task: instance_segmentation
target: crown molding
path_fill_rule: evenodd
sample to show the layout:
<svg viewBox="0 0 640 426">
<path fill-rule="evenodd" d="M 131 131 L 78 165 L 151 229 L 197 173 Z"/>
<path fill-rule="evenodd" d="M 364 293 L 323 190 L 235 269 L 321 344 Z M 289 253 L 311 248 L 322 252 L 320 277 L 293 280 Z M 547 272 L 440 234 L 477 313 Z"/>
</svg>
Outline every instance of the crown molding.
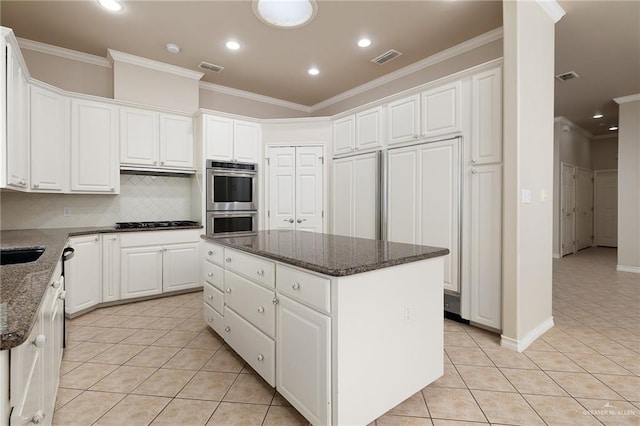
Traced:
<svg viewBox="0 0 640 426">
<path fill-rule="evenodd" d="M 188 78 L 192 79 L 199 80 L 204 76 L 204 73 L 195 71 L 161 62 L 121 52 L 111 49 L 107 49 L 109 57 L 111 61 L 117 61 L 139 66 Z"/>
<path fill-rule="evenodd" d="M 640 101 L 640 94 L 633 94 L 635 95 L 631 95 L 620 97 L 618 97 L 613 99 L 617 104 L 621 104 L 631 102 Z"/>
<path fill-rule="evenodd" d="M 73 50 L 52 45 L 18 37 L 16 38 L 21 49 L 29 50 L 73 60 L 87 63 L 107 68 L 111 68 L 111 64 L 109 60 L 103 57 L 97 56 Z"/>
<path fill-rule="evenodd" d="M 207 82 L 200 82 L 200 88 L 204 90 L 231 95 L 260 102 L 282 107 L 308 113 L 312 112 L 311 107 L 296 103 L 255 93 L 216 84 Z"/>
<path fill-rule="evenodd" d="M 553 0 L 536 0 L 540 6 L 549 16 L 556 24 L 567 12 L 559 5 L 557 1 Z"/>
<path fill-rule="evenodd" d="M 317 111 L 342 101 L 393 81 L 452 58 L 456 56 L 492 42 L 503 38 L 503 28 L 500 27 L 471 39 L 435 54 L 390 73 L 332 97 L 311 106 L 311 112 Z"/>
<path fill-rule="evenodd" d="M 590 139 L 594 139 L 596 137 L 595 136 L 585 129 L 572 122 L 572 121 L 563 116 L 559 116 L 554 118 L 554 121 L 559 123 L 568 125 L 573 128 L 577 131 L 582 134 L 586 137 Z"/>
</svg>

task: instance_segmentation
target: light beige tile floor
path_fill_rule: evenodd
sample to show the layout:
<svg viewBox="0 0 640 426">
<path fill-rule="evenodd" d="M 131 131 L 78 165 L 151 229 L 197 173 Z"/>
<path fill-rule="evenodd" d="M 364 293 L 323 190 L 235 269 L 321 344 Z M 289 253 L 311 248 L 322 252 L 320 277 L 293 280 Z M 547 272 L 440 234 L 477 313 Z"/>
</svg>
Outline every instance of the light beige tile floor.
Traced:
<svg viewBox="0 0 640 426">
<path fill-rule="evenodd" d="M 615 271 L 615 249 L 588 249 L 554 262 L 553 311 L 556 325 L 521 354 L 500 347 L 498 335 L 452 321 L 445 320 L 445 375 L 372 423 L 378 425 L 461 425 L 465 424 L 550 425 L 640 425 L 640 275 Z M 69 340 L 63 363 L 54 424 L 71 425 L 112 424 L 134 426 L 151 424 L 180 426 L 203 425 L 305 425 L 305 419 L 260 378 L 226 345 L 202 321 L 202 292 L 96 310 L 68 322 Z"/>
</svg>

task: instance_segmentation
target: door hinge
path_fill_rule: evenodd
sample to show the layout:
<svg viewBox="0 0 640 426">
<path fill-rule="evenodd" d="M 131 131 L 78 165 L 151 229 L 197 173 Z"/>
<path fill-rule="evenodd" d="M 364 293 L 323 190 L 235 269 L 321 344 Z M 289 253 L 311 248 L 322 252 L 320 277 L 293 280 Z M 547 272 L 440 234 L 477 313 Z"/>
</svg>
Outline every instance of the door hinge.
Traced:
<svg viewBox="0 0 640 426">
<path fill-rule="evenodd" d="M 324 218 L 324 210 L 322 210 L 321 215 L 322 218 Z"/>
<path fill-rule="evenodd" d="M 270 210 L 268 210 L 267 213 L 267 217 L 270 217 Z"/>
<path fill-rule="evenodd" d="M 265 157 L 265 159 L 267 163 L 267 165 L 270 165 L 270 159 L 269 157 Z"/>
</svg>

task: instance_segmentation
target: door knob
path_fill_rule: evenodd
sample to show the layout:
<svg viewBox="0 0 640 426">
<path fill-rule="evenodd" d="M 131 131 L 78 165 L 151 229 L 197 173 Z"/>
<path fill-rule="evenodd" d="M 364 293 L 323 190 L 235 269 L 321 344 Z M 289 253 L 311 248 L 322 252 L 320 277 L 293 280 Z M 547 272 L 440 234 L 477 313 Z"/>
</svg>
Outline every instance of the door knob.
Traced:
<svg viewBox="0 0 640 426">
<path fill-rule="evenodd" d="M 307 219 L 302 218 L 298 218 L 297 220 L 297 224 L 298 222 L 299 224 L 307 220 Z"/>
<path fill-rule="evenodd" d="M 290 219 L 284 219 L 284 221 L 290 223 L 294 223 L 294 219 L 292 218 L 288 218 Z"/>
</svg>

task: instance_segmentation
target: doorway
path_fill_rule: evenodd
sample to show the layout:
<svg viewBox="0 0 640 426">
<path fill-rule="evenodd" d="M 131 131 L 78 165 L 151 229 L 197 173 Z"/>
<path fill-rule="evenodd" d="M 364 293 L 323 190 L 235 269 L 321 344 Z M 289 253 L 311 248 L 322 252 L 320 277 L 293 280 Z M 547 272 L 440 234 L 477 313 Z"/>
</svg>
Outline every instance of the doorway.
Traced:
<svg viewBox="0 0 640 426">
<path fill-rule="evenodd" d="M 561 167 L 561 190 L 560 194 L 561 210 L 560 232 L 561 240 L 561 257 L 594 245 L 594 175 L 593 171 L 562 162 Z"/>
<path fill-rule="evenodd" d="M 617 247 L 617 227 L 618 205 L 617 194 L 618 196 L 618 175 L 617 170 L 599 170 L 595 172 L 594 180 L 595 182 L 595 198 L 594 202 L 595 210 L 595 244 L 598 246 L 613 247 Z"/>
</svg>

